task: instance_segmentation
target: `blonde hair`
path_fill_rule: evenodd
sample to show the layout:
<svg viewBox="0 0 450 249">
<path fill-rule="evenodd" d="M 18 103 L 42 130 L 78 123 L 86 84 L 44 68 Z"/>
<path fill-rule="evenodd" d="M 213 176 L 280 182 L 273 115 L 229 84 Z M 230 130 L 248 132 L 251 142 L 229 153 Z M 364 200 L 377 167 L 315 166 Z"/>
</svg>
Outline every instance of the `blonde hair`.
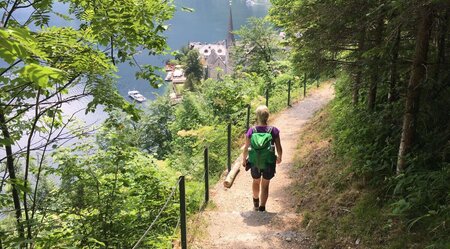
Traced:
<svg viewBox="0 0 450 249">
<path fill-rule="evenodd" d="M 269 117 L 269 111 L 268 107 L 264 105 L 259 105 L 256 110 L 256 114 L 257 124 L 264 125 L 266 125 Z"/>
</svg>

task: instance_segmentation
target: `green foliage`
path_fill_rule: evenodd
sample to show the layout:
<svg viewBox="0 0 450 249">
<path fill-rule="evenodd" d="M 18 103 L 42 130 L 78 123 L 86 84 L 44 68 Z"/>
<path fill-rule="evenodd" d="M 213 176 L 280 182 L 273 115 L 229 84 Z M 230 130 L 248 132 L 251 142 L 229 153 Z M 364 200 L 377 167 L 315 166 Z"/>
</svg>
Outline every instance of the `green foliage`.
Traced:
<svg viewBox="0 0 450 249">
<path fill-rule="evenodd" d="M 53 1 L 44 0 L 30 2 L 16 1 L 11 3 L 2 1 L 1 6 L 4 10 L 0 35 L 0 59 L 3 66 L 0 70 L 0 143 L 6 163 L 7 176 L 0 186 L 1 191 L 6 190 L 10 197 L 9 201 L 2 200 L 1 210 L 14 210 L 1 222 L 2 236 L 0 247 L 17 247 L 22 243 L 26 247 L 48 248 L 53 247 L 105 247 L 112 246 L 121 247 L 118 243 L 125 243 L 127 248 L 147 224 L 136 224 L 132 211 L 128 216 L 119 212 L 121 201 L 128 203 L 132 201 L 114 191 L 126 183 L 111 180 L 112 168 L 123 168 L 131 171 L 138 170 L 151 175 L 155 172 L 143 170 L 144 164 L 126 165 L 134 158 L 147 161 L 151 159 L 142 154 L 125 136 L 118 138 L 125 143 L 118 145 L 117 140 L 112 133 L 102 132 L 105 136 L 100 146 L 85 146 L 85 150 L 60 152 L 66 156 L 63 164 L 73 171 L 54 171 L 63 179 L 61 188 L 47 186 L 48 182 L 43 175 L 45 166 L 52 163 L 47 161 L 48 149 L 55 148 L 73 138 L 85 139 L 86 127 L 75 125 L 74 117 L 67 117 L 60 107 L 90 96 L 82 109 L 93 112 L 99 104 L 107 112 L 114 112 L 119 109 L 128 113 L 126 119 L 137 120 L 139 112 L 118 93 L 116 86 L 116 61 L 134 63 L 133 55 L 144 49 L 153 55 L 163 53 L 167 47 L 163 33 L 167 28 L 164 23 L 173 16 L 174 7 L 171 1 L 103 1 L 65 0 L 58 5 Z M 139 186 L 140 180 L 149 187 L 154 187 L 155 192 L 147 191 L 153 198 L 167 195 L 167 186 L 151 185 L 164 178 L 157 175 L 152 178 L 136 174 L 135 184 Z M 158 86 L 154 66 L 141 65 L 142 70 L 137 76 L 147 79 L 152 86 Z M 146 200 L 138 205 L 147 205 L 139 211 L 146 223 L 155 215 L 144 208 L 155 209 L 159 204 Z M 79 27 L 49 27 L 51 18 L 70 20 L 77 19 L 71 24 Z M 69 7 L 69 16 L 58 13 L 52 7 L 62 5 Z M 155 234 L 148 244 L 154 244 L 158 235 L 166 236 L 168 230 L 160 229 L 165 232 Z M 143 188 L 129 188 L 143 196 L 148 189 Z M 115 176 L 125 178 L 125 173 L 116 171 Z M 65 176 L 75 183 L 73 187 L 66 182 Z M 174 219 L 170 216 L 167 224 L 171 226 Z M 85 191 L 87 195 L 83 196 L 75 191 Z M 86 149 L 99 149 L 97 154 Z M 123 219 L 123 227 L 118 221 L 114 218 Z M 129 209 L 137 209 L 141 207 L 130 205 Z M 56 199 L 64 195 L 69 199 Z M 118 147 L 123 153 L 117 152 Z"/>
<path fill-rule="evenodd" d="M 442 80 L 449 82 L 449 70 L 442 68 L 449 57 L 444 51 L 448 46 L 450 5 L 441 1 L 332 1 L 274 0 L 270 13 L 271 19 L 286 32 L 286 42 L 292 50 L 295 72 L 304 71 L 310 77 L 339 74 L 340 78 L 336 85 L 336 98 L 333 108 L 333 148 L 336 153 L 350 163 L 352 173 L 363 179 L 366 187 L 376 189 L 374 195 L 386 201 L 380 209 L 387 210 L 407 225 L 404 233 L 417 232 L 428 239 L 423 245 L 445 245 L 448 240 L 449 229 L 441 225 L 449 222 L 448 191 L 448 159 L 449 87 L 441 84 Z M 420 53 L 426 54 L 426 73 L 420 73 L 411 62 L 420 60 Z M 429 16 L 432 24 L 424 31 L 418 27 Z M 362 205 L 361 209 L 370 213 L 371 205 Z M 423 77 L 423 82 L 416 82 L 415 77 Z M 430 44 L 429 49 L 423 50 L 425 42 Z M 413 121 L 408 121 L 408 117 L 412 117 Z"/>
<path fill-rule="evenodd" d="M 176 181 L 173 171 L 155 164 L 155 159 L 125 144 L 123 137 L 127 135 L 120 130 L 105 133 L 106 138 L 102 148 L 93 145 L 83 144 L 72 149 L 68 148 L 60 149 L 54 156 L 58 166 L 55 170 L 48 170 L 61 178 L 61 187 L 54 193 L 55 203 L 50 206 L 58 212 L 44 219 L 49 224 L 56 222 L 57 226 L 47 233 L 41 234 L 41 239 L 47 241 L 44 236 L 54 236 L 56 231 L 60 231 L 64 234 L 51 244 L 44 244 L 43 247 L 49 247 L 68 245 L 74 245 L 78 247 L 92 247 L 113 246 L 130 247 L 135 244 L 150 223 L 154 220 L 167 199 Z M 178 218 L 178 211 L 172 201 L 164 211 L 162 215 L 153 228 L 153 232 L 148 235 L 145 243 L 149 246 L 154 246 L 161 243 L 161 237 L 171 235 Z M 77 154 L 72 153 L 77 150 Z"/>
<path fill-rule="evenodd" d="M 270 23 L 267 19 L 250 17 L 248 21 L 249 22 L 234 33 L 239 36 L 240 40 L 233 49 L 232 57 L 237 66 L 241 66 L 247 72 L 255 72 L 261 75 L 269 76 L 273 69 L 270 64 L 279 59 L 281 48 L 277 34 L 272 23 Z"/>
<path fill-rule="evenodd" d="M 235 117 L 236 113 L 242 115 L 242 112 L 248 103 L 257 96 L 260 82 L 256 82 L 250 77 L 242 77 L 235 79 L 227 75 L 223 80 L 219 81 L 211 79 L 204 81 L 202 85 L 201 92 L 208 104 L 208 108 L 211 108 L 215 117 L 218 117 L 220 121 L 225 122 L 228 120 L 242 118 L 245 116 L 238 117 L 240 116 Z"/>
<path fill-rule="evenodd" d="M 170 130 L 170 126 L 175 118 L 174 115 L 174 107 L 170 104 L 168 96 L 164 95 L 151 102 L 146 110 L 140 113 L 140 119 L 136 121 L 132 116 L 122 112 L 116 111 L 112 112 L 109 119 L 105 123 L 106 127 L 119 127 L 123 132 L 129 134 L 125 137 L 123 137 L 123 142 L 152 154 L 158 159 L 163 159 L 167 154 L 171 153 L 172 149 L 170 144 L 173 138 L 172 131 Z M 100 144 L 105 144 L 101 141 L 105 139 L 102 133 L 108 131 L 104 130 L 98 132 L 97 138 Z"/>
<path fill-rule="evenodd" d="M 182 103 L 176 107 L 175 112 L 175 122 L 171 126 L 171 130 L 177 132 L 181 130 L 189 130 L 194 129 L 202 125 L 206 124 L 210 124 L 211 120 L 211 116 L 210 111 L 202 100 L 202 96 L 196 93 L 186 93 L 183 97 Z"/>
<path fill-rule="evenodd" d="M 439 130 L 445 129 L 436 123 L 433 130 L 429 130 L 420 137 L 424 141 L 419 143 L 415 153 L 410 158 L 410 166 L 405 173 L 396 176 L 394 175 L 397 156 L 398 142 L 400 138 L 401 125 L 400 120 L 391 119 L 400 113 L 400 106 L 392 105 L 385 110 L 371 113 L 361 111 L 364 107 L 356 107 L 352 105 L 347 89 L 345 88 L 348 78 L 341 77 L 336 86 L 338 98 L 334 103 L 333 112 L 334 119 L 333 123 L 335 151 L 346 160 L 351 162 L 353 172 L 369 180 L 371 187 L 375 187 L 380 198 L 387 198 L 386 207 L 390 209 L 393 215 L 404 218 L 409 231 L 416 232 L 422 230 L 428 231 L 437 244 L 447 239 L 446 228 L 442 226 L 450 220 L 448 198 L 450 174 L 448 170 L 448 165 L 439 161 L 439 157 L 443 155 L 444 142 L 439 135 Z M 435 123 L 443 116 L 436 116 Z M 429 117 L 425 114 L 424 119 Z"/>
<path fill-rule="evenodd" d="M 184 75 L 186 76 L 186 80 L 184 83 L 184 90 L 191 91 L 196 90 L 196 86 L 200 83 L 204 73 L 204 69 L 202 64 L 200 60 L 201 57 L 197 49 L 191 49 L 187 46 L 183 46 L 180 51 L 176 51 L 172 54 L 174 54 L 175 59 L 168 62 L 168 64 L 175 65 L 179 64 L 183 66 L 184 70 Z"/>
<path fill-rule="evenodd" d="M 90 31 L 93 35 L 100 45 L 106 46 L 110 44 L 111 40 L 114 41 L 117 52 L 118 59 L 122 62 L 129 60 L 130 56 L 134 55 L 139 47 L 146 49 L 152 54 L 164 51 L 166 48 L 165 38 L 160 34 L 166 30 L 164 22 L 170 19 L 174 11 L 174 7 L 171 3 L 150 1 L 141 1 L 137 2 L 129 1 L 102 1 L 97 4 L 93 4 L 88 1 L 70 0 L 70 13 L 75 15 L 81 21 L 80 25 L 81 29 Z M 103 28 L 108 26 L 108 29 Z"/>
<path fill-rule="evenodd" d="M 193 49 L 194 50 L 190 50 L 182 60 L 185 68 L 184 72 L 188 81 L 190 81 L 191 85 L 192 86 L 186 90 L 194 90 L 194 85 L 200 81 L 202 79 L 203 75 L 203 67 L 201 63 L 200 62 L 200 55 L 198 51 Z"/>
<path fill-rule="evenodd" d="M 38 47 L 36 39 L 31 35 L 29 30 L 25 28 L 21 28 L 17 27 L 17 28 L 4 29 L 0 30 L 0 37 L 2 38 L 0 41 L 0 56 L 5 62 L 9 64 L 13 64 L 17 59 L 26 60 L 31 60 L 30 56 L 37 56 L 43 59 L 46 59 L 46 54 L 42 51 Z"/>
</svg>

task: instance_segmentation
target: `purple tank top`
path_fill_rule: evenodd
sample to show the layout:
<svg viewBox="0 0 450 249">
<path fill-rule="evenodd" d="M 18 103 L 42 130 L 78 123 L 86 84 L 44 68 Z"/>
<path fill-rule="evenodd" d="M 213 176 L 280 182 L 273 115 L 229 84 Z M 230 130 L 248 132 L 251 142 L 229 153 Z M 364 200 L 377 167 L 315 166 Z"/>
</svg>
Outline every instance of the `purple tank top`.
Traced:
<svg viewBox="0 0 450 249">
<path fill-rule="evenodd" d="M 279 134 L 280 132 L 278 128 L 271 126 L 255 126 L 257 131 L 260 132 L 267 132 L 269 128 L 269 127 L 273 127 L 271 133 L 274 140 L 278 138 L 279 138 Z M 246 135 L 249 139 L 253 133 L 253 127 L 250 127 L 246 134 Z"/>
</svg>

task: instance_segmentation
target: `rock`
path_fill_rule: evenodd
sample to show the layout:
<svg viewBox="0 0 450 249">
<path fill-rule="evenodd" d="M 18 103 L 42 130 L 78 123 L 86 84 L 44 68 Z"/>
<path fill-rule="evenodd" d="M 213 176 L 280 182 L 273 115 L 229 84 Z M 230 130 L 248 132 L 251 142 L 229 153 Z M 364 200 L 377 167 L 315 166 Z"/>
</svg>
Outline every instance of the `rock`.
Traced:
<svg viewBox="0 0 450 249">
<path fill-rule="evenodd" d="M 312 223 L 312 220 L 310 220 L 307 225 L 305 229 L 308 230 L 309 230 L 310 227 Z"/>
<path fill-rule="evenodd" d="M 355 241 L 356 246 L 357 245 L 359 245 L 361 241 L 359 238 Z"/>
<path fill-rule="evenodd" d="M 284 239 L 288 242 L 291 242 L 292 240 L 292 238 L 291 237 L 287 237 Z"/>
</svg>

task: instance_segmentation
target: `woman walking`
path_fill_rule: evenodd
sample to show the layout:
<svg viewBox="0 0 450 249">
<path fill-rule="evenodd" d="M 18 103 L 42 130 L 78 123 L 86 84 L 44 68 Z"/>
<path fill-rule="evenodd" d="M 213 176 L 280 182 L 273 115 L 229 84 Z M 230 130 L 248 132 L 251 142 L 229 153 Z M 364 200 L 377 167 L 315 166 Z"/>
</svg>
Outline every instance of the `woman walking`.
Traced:
<svg viewBox="0 0 450 249">
<path fill-rule="evenodd" d="M 246 134 L 246 140 L 243 153 L 243 166 L 247 167 L 249 163 L 251 171 L 251 175 L 253 179 L 252 187 L 254 210 L 257 211 L 265 211 L 266 204 L 269 194 L 269 188 L 270 180 L 274 177 L 276 170 L 276 164 L 280 164 L 282 160 L 282 148 L 279 134 L 280 132 L 278 128 L 272 126 L 268 126 L 269 110 L 267 106 L 261 105 L 256 110 L 256 117 L 257 121 L 256 126 L 250 128 Z M 276 155 L 274 149 L 276 147 Z"/>
</svg>

